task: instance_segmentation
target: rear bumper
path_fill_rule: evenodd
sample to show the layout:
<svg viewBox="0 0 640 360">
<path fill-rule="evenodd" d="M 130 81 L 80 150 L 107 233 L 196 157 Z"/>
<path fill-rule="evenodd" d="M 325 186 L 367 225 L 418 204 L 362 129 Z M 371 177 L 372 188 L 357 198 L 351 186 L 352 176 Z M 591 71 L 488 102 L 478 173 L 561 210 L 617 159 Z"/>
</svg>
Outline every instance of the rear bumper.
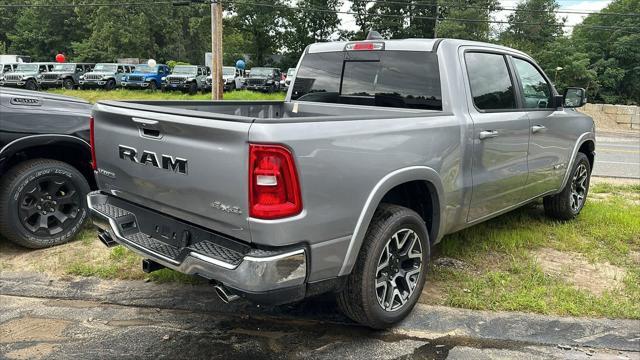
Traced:
<svg viewBox="0 0 640 360">
<path fill-rule="evenodd" d="M 307 250 L 303 247 L 274 250 L 253 249 L 247 245 L 169 217 L 149 209 L 138 206 L 98 191 L 93 191 L 87 197 L 91 217 L 95 226 L 107 233 L 116 242 L 143 256 L 167 267 L 186 274 L 197 275 L 219 282 L 251 300 L 266 303 L 283 303 L 296 301 L 304 298 L 308 265 Z M 167 233 L 174 236 L 163 236 L 164 230 L 158 231 L 160 227 L 169 229 Z M 150 235 L 149 226 L 156 229 L 157 233 Z M 182 234 L 182 239 L 176 239 L 176 233 Z"/>
</svg>

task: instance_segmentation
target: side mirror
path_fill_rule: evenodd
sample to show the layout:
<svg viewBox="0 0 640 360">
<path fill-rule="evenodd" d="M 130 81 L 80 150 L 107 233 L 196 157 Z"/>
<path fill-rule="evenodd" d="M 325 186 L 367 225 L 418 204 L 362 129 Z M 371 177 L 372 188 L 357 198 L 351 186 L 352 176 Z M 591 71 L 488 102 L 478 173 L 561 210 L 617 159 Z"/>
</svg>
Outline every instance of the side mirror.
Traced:
<svg viewBox="0 0 640 360">
<path fill-rule="evenodd" d="M 586 96 L 586 89 L 574 87 L 570 87 L 565 90 L 563 104 L 564 108 L 576 108 L 585 105 L 587 101 Z"/>
</svg>

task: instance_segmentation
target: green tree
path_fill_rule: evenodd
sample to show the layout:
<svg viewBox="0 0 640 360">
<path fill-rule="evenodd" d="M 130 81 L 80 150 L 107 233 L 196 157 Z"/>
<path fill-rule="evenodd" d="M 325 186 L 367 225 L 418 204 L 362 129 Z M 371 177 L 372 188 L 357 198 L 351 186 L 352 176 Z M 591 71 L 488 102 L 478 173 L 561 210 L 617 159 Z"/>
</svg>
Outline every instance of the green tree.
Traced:
<svg viewBox="0 0 640 360">
<path fill-rule="evenodd" d="M 489 21 L 492 12 L 497 10 L 499 4 L 497 0 L 475 0 L 465 1 L 455 0 L 455 1 L 443 4 L 440 8 L 440 16 L 444 19 L 437 24 L 436 29 L 437 37 L 444 38 L 452 38 L 482 41 L 489 41 L 491 29 Z M 461 21 L 456 19 L 468 19 L 471 21 Z M 468 5 L 472 7 L 464 6 Z"/>
<path fill-rule="evenodd" d="M 74 7 L 25 7 L 11 16 L 10 12 L 15 8 L 11 8 L 8 13 L 5 8 L 0 15 L 15 19 L 12 28 L 7 31 L 5 40 L 0 36 L 0 41 L 4 41 L 8 44 L 8 51 L 15 54 L 28 55 L 35 61 L 52 61 L 57 53 L 64 53 L 72 57 L 73 53 L 71 42 L 81 39 L 84 35 L 85 29 L 82 23 L 78 21 Z M 59 3 L 55 0 L 33 0 L 33 5 L 53 5 Z M 3 21 L 0 29 L 8 25 Z"/>
<path fill-rule="evenodd" d="M 537 52 L 536 59 L 543 69 L 551 78 L 559 92 L 563 93 L 564 89 L 571 86 L 576 86 L 585 88 L 589 91 L 598 88 L 597 72 L 593 69 L 588 54 L 583 52 L 576 46 L 574 41 L 567 37 L 560 37 Z"/>
<path fill-rule="evenodd" d="M 639 17 L 619 15 L 615 16 L 594 14 L 586 17 L 582 24 L 576 27 L 573 32 L 572 38 L 582 52 L 587 54 L 592 64 L 591 68 L 597 73 L 598 88 L 593 89 L 590 95 L 593 100 L 611 103 L 617 103 L 640 104 L 640 22 Z M 640 13 L 640 0 L 613 0 L 602 12 L 625 14 Z"/>
<path fill-rule="evenodd" d="M 558 10 L 559 6 L 556 0 L 525 0 L 516 6 L 517 11 L 510 14 L 508 18 L 509 24 L 507 28 L 500 36 L 500 42 L 507 46 L 519 49 L 533 55 L 540 49 L 563 35 L 563 26 L 566 19 L 556 20 L 555 11 Z"/>
<path fill-rule="evenodd" d="M 366 0 L 352 0 L 351 10 L 358 14 L 354 15 L 356 24 L 360 30 L 356 35 L 357 37 L 364 38 L 369 30 L 377 30 L 384 38 L 402 38 L 419 37 L 426 38 L 433 37 L 436 22 L 435 20 L 438 13 L 438 8 L 434 0 L 431 2 L 427 1 L 399 0 L 377 2 L 370 6 L 371 2 Z"/>
<path fill-rule="evenodd" d="M 235 13 L 238 19 L 239 29 L 247 35 L 252 43 L 247 52 L 252 56 L 252 61 L 257 65 L 261 65 L 265 63 L 266 56 L 274 53 L 279 48 L 285 22 L 286 10 L 282 0 L 264 0 L 259 3 L 253 3 L 237 2 L 232 4 L 232 9 Z"/>
</svg>

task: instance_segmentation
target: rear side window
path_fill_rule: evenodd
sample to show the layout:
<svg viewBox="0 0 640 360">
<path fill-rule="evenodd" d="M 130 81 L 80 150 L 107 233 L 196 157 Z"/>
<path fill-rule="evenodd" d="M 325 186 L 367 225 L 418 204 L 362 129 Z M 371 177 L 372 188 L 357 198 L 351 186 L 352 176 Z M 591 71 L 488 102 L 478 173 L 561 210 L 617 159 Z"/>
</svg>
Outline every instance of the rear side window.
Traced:
<svg viewBox="0 0 640 360">
<path fill-rule="evenodd" d="M 439 71 L 436 54 L 429 52 L 405 51 L 362 51 L 358 52 L 343 52 L 313 53 L 305 55 L 296 75 L 291 98 L 303 101 L 310 101 L 378 106 L 435 110 L 442 110 L 442 101 Z"/>
<path fill-rule="evenodd" d="M 476 107 L 481 110 L 493 110 L 516 109 L 516 104 L 513 83 L 509 73 L 505 57 L 499 54 L 474 52 L 467 52 L 465 56 L 472 97 Z"/>
</svg>

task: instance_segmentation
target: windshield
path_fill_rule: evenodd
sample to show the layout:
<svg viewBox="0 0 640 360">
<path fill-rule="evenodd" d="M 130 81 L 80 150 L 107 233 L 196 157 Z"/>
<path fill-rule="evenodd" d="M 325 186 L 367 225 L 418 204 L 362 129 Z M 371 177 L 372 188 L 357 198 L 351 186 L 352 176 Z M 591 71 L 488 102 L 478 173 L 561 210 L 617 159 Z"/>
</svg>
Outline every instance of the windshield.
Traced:
<svg viewBox="0 0 640 360">
<path fill-rule="evenodd" d="M 197 73 L 197 66 L 175 66 L 172 73 L 175 74 L 181 74 L 192 75 Z"/>
<path fill-rule="evenodd" d="M 223 67 L 223 75 L 226 76 L 231 76 L 235 75 L 235 68 L 231 67 Z"/>
<path fill-rule="evenodd" d="M 136 65 L 135 70 L 136 72 L 145 73 L 157 73 L 158 69 L 158 66 L 151 67 L 145 64 L 141 64 L 143 65 Z"/>
<path fill-rule="evenodd" d="M 73 64 L 55 64 L 53 70 L 54 71 L 67 71 L 71 72 L 75 71 L 75 65 Z"/>
<path fill-rule="evenodd" d="M 267 68 L 252 68 L 250 73 L 249 77 L 264 77 L 271 76 L 273 72 L 273 69 Z"/>
<path fill-rule="evenodd" d="M 439 69 L 436 55 L 431 52 L 405 51 L 362 51 L 358 52 L 334 52 L 306 54 L 295 77 L 292 99 L 333 103 L 438 110 L 442 110 L 442 101 Z"/>
<path fill-rule="evenodd" d="M 16 70 L 16 72 L 37 72 L 38 70 L 38 64 L 19 64 Z"/>
<path fill-rule="evenodd" d="M 96 64 L 93 70 L 95 72 L 116 72 L 117 66 L 116 64 Z"/>
<path fill-rule="evenodd" d="M 288 69 L 287 73 L 287 77 L 293 76 L 295 72 L 295 68 L 291 68 L 289 69 Z"/>
</svg>

